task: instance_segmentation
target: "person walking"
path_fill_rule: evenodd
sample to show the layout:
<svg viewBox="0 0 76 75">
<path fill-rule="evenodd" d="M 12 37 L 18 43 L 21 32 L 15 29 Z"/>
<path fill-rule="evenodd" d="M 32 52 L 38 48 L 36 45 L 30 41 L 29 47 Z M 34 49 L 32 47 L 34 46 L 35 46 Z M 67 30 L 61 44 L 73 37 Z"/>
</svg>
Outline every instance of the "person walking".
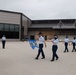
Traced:
<svg viewBox="0 0 76 75">
<path fill-rule="evenodd" d="M 42 56 L 42 59 L 45 59 L 45 55 L 43 49 L 43 47 L 44 43 L 46 48 L 46 45 L 44 37 L 43 37 L 41 32 L 37 35 L 39 35 L 39 48 L 38 53 L 35 59 L 38 60 L 39 57 L 41 52 Z"/>
<path fill-rule="evenodd" d="M 72 41 L 73 48 L 72 52 L 74 52 L 75 51 L 76 53 L 76 47 L 75 49 L 76 42 L 76 38 L 74 36 L 74 39 Z"/>
<path fill-rule="evenodd" d="M 68 47 L 69 40 L 67 35 L 66 38 L 65 37 L 64 41 L 65 48 L 64 53 L 67 52 L 65 51 L 69 52 Z"/>
<path fill-rule="evenodd" d="M 54 35 L 54 39 L 52 39 L 52 44 L 53 42 L 52 49 L 52 53 L 53 53 L 51 62 L 55 60 L 55 57 L 57 61 L 59 58 L 56 52 L 57 52 L 58 48 L 58 41 L 59 43 L 58 36 L 56 35 Z"/>
<path fill-rule="evenodd" d="M 5 35 L 3 35 L 2 40 L 2 48 L 5 49 L 6 38 Z"/>
</svg>

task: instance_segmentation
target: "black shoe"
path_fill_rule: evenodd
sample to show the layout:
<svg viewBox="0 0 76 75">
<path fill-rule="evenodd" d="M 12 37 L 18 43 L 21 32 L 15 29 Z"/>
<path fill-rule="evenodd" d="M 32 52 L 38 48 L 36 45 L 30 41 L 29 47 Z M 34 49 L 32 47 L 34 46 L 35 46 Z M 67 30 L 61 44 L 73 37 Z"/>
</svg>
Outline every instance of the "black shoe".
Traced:
<svg viewBox="0 0 76 75">
<path fill-rule="evenodd" d="M 56 58 L 56 60 L 60 59 L 58 58 L 60 57 Z"/>
<path fill-rule="evenodd" d="M 73 53 L 73 50 L 72 51 Z"/>
<path fill-rule="evenodd" d="M 54 60 L 51 60 L 52 63 Z"/>
<path fill-rule="evenodd" d="M 67 52 L 69 52 L 68 50 Z"/>
<path fill-rule="evenodd" d="M 64 53 L 66 52 L 65 50 Z"/>
<path fill-rule="evenodd" d="M 45 59 L 45 57 L 40 58 L 43 59 Z"/>
<path fill-rule="evenodd" d="M 37 56 L 35 59 L 38 60 Z"/>
</svg>

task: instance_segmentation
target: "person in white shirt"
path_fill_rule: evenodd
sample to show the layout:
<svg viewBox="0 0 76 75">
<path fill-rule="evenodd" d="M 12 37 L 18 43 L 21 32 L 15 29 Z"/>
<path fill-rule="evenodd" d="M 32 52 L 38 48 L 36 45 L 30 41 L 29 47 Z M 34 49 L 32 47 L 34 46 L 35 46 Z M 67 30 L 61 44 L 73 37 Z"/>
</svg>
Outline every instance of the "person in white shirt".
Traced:
<svg viewBox="0 0 76 75">
<path fill-rule="evenodd" d="M 46 45 L 44 37 L 43 37 L 41 32 L 37 35 L 39 35 L 39 48 L 38 53 L 35 59 L 38 60 L 38 59 L 40 55 L 41 52 L 42 56 L 42 59 L 46 58 L 45 57 L 45 55 L 43 51 L 43 47 L 44 43 L 46 48 Z"/>
<path fill-rule="evenodd" d="M 67 52 L 69 52 L 68 47 L 69 40 L 67 35 L 66 38 L 64 40 L 65 49 L 64 51 L 65 53 L 67 49 Z"/>
<path fill-rule="evenodd" d="M 56 52 L 57 52 L 58 46 L 58 41 L 59 43 L 58 36 L 56 35 L 54 35 L 54 39 L 52 39 L 52 44 L 53 42 L 52 48 L 52 52 L 53 54 L 51 62 L 52 61 L 56 60 L 55 59 L 55 57 L 57 61 L 59 57 L 58 56 Z"/>
<path fill-rule="evenodd" d="M 5 49 L 6 38 L 5 35 L 3 35 L 2 40 L 2 48 Z"/>
<path fill-rule="evenodd" d="M 76 51 L 75 44 L 76 46 L 76 38 L 74 36 L 74 39 L 72 41 L 73 48 L 72 52 L 75 51 Z"/>
</svg>

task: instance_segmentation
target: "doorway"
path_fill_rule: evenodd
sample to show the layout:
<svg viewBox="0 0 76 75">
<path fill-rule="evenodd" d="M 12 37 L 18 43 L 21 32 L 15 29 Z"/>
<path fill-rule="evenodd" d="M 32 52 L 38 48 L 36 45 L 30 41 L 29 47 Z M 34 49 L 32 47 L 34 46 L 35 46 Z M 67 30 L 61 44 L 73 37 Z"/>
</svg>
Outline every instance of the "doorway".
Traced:
<svg viewBox="0 0 76 75">
<path fill-rule="evenodd" d="M 34 40 L 35 38 L 34 34 L 33 36 L 32 34 L 30 37 L 30 40 Z"/>
<path fill-rule="evenodd" d="M 47 35 L 45 35 L 45 40 L 47 40 Z"/>
</svg>

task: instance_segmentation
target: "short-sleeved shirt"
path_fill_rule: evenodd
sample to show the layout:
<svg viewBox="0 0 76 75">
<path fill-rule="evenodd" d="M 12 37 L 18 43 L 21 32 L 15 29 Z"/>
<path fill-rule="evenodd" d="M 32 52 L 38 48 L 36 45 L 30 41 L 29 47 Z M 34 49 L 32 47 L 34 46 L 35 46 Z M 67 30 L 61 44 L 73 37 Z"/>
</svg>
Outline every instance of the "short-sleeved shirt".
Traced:
<svg viewBox="0 0 76 75">
<path fill-rule="evenodd" d="M 75 39 L 71 41 L 73 42 L 71 43 L 76 43 L 76 39 Z"/>
<path fill-rule="evenodd" d="M 52 42 L 54 42 L 53 45 L 58 45 L 59 40 L 57 39 L 52 39 Z"/>
<path fill-rule="evenodd" d="M 68 43 L 69 41 L 68 37 L 67 39 L 66 37 L 64 40 L 65 43 Z"/>
<path fill-rule="evenodd" d="M 44 44 L 45 39 L 43 38 L 45 37 L 41 36 L 39 38 L 39 44 Z"/>
<path fill-rule="evenodd" d="M 5 41 L 6 39 L 6 37 L 2 37 L 2 41 Z"/>
</svg>

